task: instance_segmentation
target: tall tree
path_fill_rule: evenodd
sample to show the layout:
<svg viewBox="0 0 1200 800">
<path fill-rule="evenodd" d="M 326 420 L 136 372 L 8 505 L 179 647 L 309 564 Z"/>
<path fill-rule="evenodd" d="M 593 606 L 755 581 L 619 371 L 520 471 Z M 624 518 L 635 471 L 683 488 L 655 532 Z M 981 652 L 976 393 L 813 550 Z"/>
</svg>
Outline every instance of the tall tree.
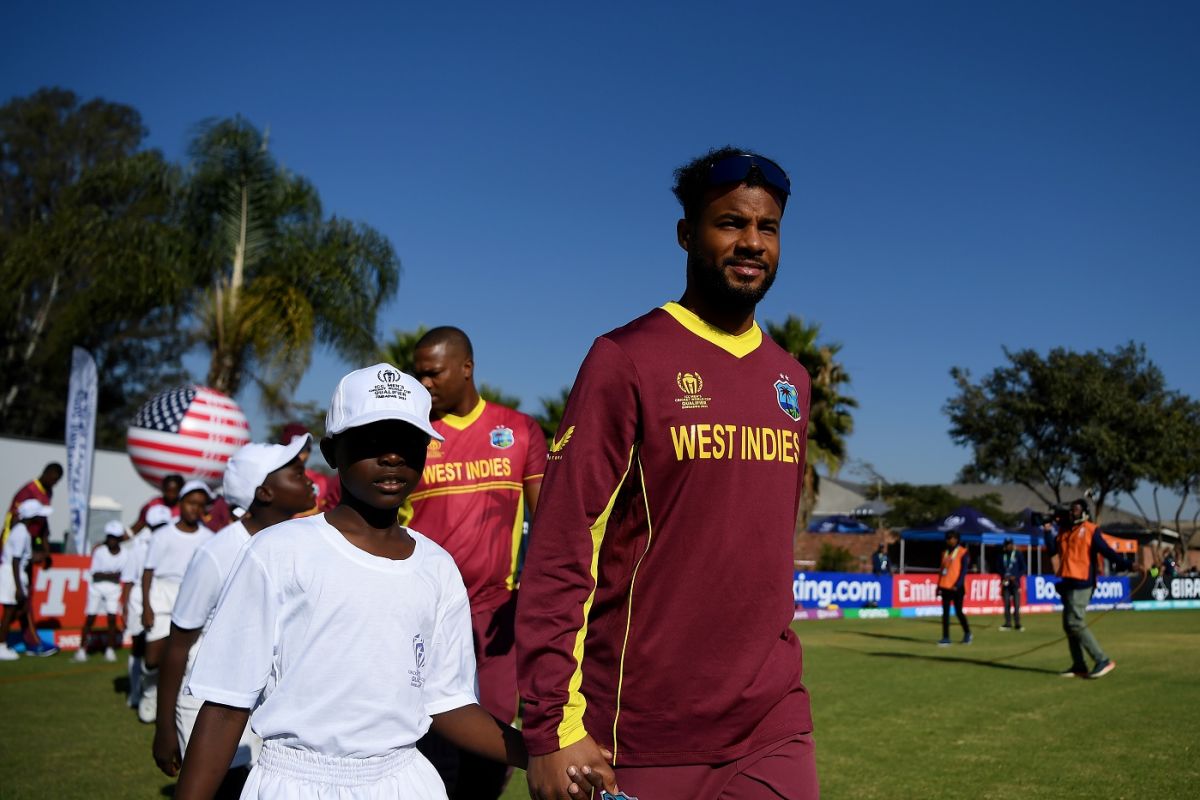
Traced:
<svg viewBox="0 0 1200 800">
<path fill-rule="evenodd" d="M 801 318 L 791 315 L 781 324 L 767 323 L 767 333 L 806 369 L 811 379 L 811 391 L 804 487 L 797 525 L 797 532 L 805 529 L 819 496 L 819 479 L 816 466 L 823 466 L 830 475 L 837 475 L 846 457 L 846 437 L 853 431 L 853 418 L 850 410 L 857 407 L 857 401 L 843 392 L 851 380 L 844 367 L 836 358 L 842 349 L 839 343 L 819 343 L 820 328 L 818 324 L 806 325 Z"/>
<path fill-rule="evenodd" d="M 1045 358 L 1031 350 L 1004 353 L 1010 364 L 999 367 L 975 384 L 967 370 L 955 367 L 950 371 L 959 391 L 943 407 L 951 422 L 950 434 L 955 443 L 972 448 L 972 458 L 965 471 L 980 478 L 1015 482 L 1027 487 L 1048 504 L 1063 505 L 1063 491 L 1071 480 L 1094 491 L 1095 517 L 1099 520 L 1107 502 L 1118 493 L 1131 494 L 1149 473 L 1166 431 L 1165 408 L 1169 398 L 1161 371 L 1147 358 L 1144 348 L 1131 343 L 1111 352 L 1076 353 L 1062 348 L 1052 349 Z"/>
<path fill-rule="evenodd" d="M 416 344 L 429 331 L 425 325 L 419 325 L 414 331 L 393 330 L 392 339 L 379 348 L 379 357 L 408 374 L 414 374 L 415 369 L 414 354 Z M 482 398 L 489 402 L 515 409 L 519 408 L 521 402 L 519 398 L 505 393 L 501 388 L 482 382 L 477 382 L 476 388 Z"/>
<path fill-rule="evenodd" d="M 370 227 L 323 214 L 317 191 L 308 181 L 283 169 L 269 152 L 267 137 L 241 118 L 203 122 L 190 146 L 188 221 L 200 246 L 197 258 L 211 277 L 199 310 L 200 336 L 211 354 L 207 382 L 212 387 L 233 396 L 248 378 L 257 385 L 268 408 L 282 408 L 309 364 L 313 343 L 325 344 L 349 361 L 369 359 L 376 351 L 376 319 L 379 308 L 398 288 L 400 264 L 388 239 Z"/>
<path fill-rule="evenodd" d="M 40 438 L 62 437 L 71 346 L 91 349 L 99 366 L 98 442 L 103 446 L 118 445 L 127 419 L 139 402 L 183 375 L 180 357 L 187 347 L 177 312 L 196 276 L 187 266 L 190 243 L 178 226 L 178 173 L 157 151 L 140 149 L 147 132 L 134 108 L 97 99 L 85 102 L 64 89 L 43 89 L 0 106 L 0 293 L 9 300 L 8 313 L 0 316 L 0 426 L 2 430 Z"/>
</svg>

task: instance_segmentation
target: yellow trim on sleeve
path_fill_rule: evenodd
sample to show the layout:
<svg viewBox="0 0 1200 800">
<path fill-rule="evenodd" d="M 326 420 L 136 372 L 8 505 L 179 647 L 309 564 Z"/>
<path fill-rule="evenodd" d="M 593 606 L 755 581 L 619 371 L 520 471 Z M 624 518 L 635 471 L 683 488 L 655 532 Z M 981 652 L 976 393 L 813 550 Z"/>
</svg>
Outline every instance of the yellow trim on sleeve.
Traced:
<svg viewBox="0 0 1200 800">
<path fill-rule="evenodd" d="M 441 418 L 441 422 L 454 429 L 460 431 L 464 430 L 476 421 L 482 414 L 486 406 L 486 402 L 481 396 L 476 406 L 467 415 L 461 416 L 451 414 L 447 414 Z"/>
<path fill-rule="evenodd" d="M 408 498 L 409 503 L 426 499 L 430 497 L 457 494 L 467 494 L 477 492 L 499 490 L 511 490 L 522 491 L 524 486 L 520 483 L 509 481 L 495 481 L 491 482 L 468 485 L 450 486 L 435 488 L 413 493 Z"/>
<path fill-rule="evenodd" d="M 647 525 L 647 539 L 645 549 L 636 562 L 631 576 L 627 607 L 627 618 L 626 625 L 619 662 L 618 679 L 616 698 L 616 708 L 614 714 L 612 729 L 613 753 L 613 765 L 616 766 L 618 755 L 618 744 L 617 731 L 620 713 L 625 659 L 632 620 L 633 606 L 633 595 L 637 577 L 642 562 L 648 553 L 653 540 L 653 527 L 650 514 L 650 506 L 646 489 L 644 470 L 638 458 L 639 474 L 646 513 Z"/>
<path fill-rule="evenodd" d="M 689 331 L 721 348 L 738 358 L 742 358 L 757 349 L 762 341 L 763 335 L 761 329 L 755 321 L 745 333 L 734 335 L 712 325 L 676 302 L 671 301 L 661 307 Z"/>
<path fill-rule="evenodd" d="M 619 493 L 629 474 L 637 445 L 631 448 L 626 469 L 617 484 L 605 508 L 589 528 L 592 541 L 592 556 L 589 568 L 593 586 L 582 608 L 582 623 L 575 637 L 573 656 L 576 666 L 568 684 L 568 698 L 563 710 L 563 717 L 557 729 L 560 750 L 581 740 L 587 735 L 583 722 L 587 701 L 580 691 L 585 642 L 588 626 L 588 616 L 594 600 L 598 576 L 598 559 L 607 524 Z"/>
<path fill-rule="evenodd" d="M 518 502 L 511 535 L 511 550 L 510 567 L 505 586 L 511 591 L 516 588 L 517 569 L 524 525 L 525 509 L 525 496 L 522 488 L 518 498 Z"/>
</svg>

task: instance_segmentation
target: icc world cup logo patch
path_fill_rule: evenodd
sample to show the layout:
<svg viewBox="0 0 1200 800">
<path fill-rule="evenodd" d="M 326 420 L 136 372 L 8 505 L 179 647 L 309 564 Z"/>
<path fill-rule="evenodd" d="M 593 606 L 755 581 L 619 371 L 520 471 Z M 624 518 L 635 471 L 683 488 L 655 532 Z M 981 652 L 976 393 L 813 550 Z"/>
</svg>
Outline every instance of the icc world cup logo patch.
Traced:
<svg viewBox="0 0 1200 800">
<path fill-rule="evenodd" d="M 676 383 L 679 389 L 683 392 L 683 396 L 678 397 L 674 400 L 684 409 L 707 408 L 711 398 L 700 395 L 704 385 L 704 381 L 698 371 L 689 371 L 687 372 L 677 372 Z"/>
<path fill-rule="evenodd" d="M 794 421 L 800 421 L 801 415 L 797 389 L 788 379 L 786 375 L 781 374 L 780 379 L 774 383 L 777 401 L 780 409 Z"/>
</svg>

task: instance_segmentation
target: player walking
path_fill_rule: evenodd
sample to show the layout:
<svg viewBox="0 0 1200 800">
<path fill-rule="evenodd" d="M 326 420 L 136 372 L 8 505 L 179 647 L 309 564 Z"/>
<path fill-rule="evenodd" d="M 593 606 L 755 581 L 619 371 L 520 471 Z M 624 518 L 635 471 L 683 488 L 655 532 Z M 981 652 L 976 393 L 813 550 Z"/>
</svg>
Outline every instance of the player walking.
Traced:
<svg viewBox="0 0 1200 800">
<path fill-rule="evenodd" d="M 612 790 L 613 772 L 597 745 L 611 748 L 619 787 L 642 798 L 817 797 L 808 693 L 802 683 L 801 645 L 793 632 L 792 543 L 805 461 L 809 382 L 805 369 L 758 328 L 753 311 L 776 277 L 780 248 L 780 223 L 791 184 L 780 166 L 760 155 L 724 147 L 677 170 L 674 191 L 683 208 L 676 239 L 687 255 L 687 283 L 682 297 L 596 339 L 580 369 L 551 452 L 522 582 L 516 629 L 531 794 L 537 800 L 582 796 L 560 777 L 572 762 L 597 770 Z"/>
<path fill-rule="evenodd" d="M 94 549 L 91 559 L 85 623 L 81 633 L 80 644 L 74 656 L 75 662 L 86 662 L 88 645 L 96 616 L 101 613 L 106 613 L 108 626 L 104 659 L 109 662 L 116 662 L 116 650 L 119 646 L 117 617 L 121 609 L 121 576 L 129 556 L 129 552 L 121 547 L 126 531 L 119 520 L 112 520 L 105 524 L 105 542 Z"/>
<path fill-rule="evenodd" d="M 410 495 L 411 511 L 409 522 L 451 553 L 465 582 L 470 602 L 480 706 L 505 723 L 515 720 L 518 701 L 513 623 L 516 605 L 517 565 L 527 504 L 535 512 L 546 461 L 545 438 L 538 423 L 527 415 L 480 398 L 473 376 L 473 347 L 466 333 L 455 327 L 437 327 L 425 334 L 414 348 L 415 375 L 432 395 L 432 427 L 444 440 L 431 440 L 421 486 Z M 442 774 L 451 797 L 467 800 L 486 800 L 500 796 L 506 779 L 506 765 L 461 752 L 456 759 L 432 742 L 426 751 Z"/>
</svg>

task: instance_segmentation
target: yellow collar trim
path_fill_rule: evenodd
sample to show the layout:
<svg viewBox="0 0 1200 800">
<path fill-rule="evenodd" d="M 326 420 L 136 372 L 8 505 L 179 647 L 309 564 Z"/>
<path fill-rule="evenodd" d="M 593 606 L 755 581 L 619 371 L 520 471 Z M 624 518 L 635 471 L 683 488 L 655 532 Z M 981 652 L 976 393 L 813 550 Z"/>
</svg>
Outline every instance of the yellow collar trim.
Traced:
<svg viewBox="0 0 1200 800">
<path fill-rule="evenodd" d="M 734 335 L 712 325 L 676 302 L 672 301 L 661 307 L 682 325 L 697 336 L 710 342 L 738 358 L 742 358 L 757 349 L 761 343 L 763 334 L 761 329 L 755 322 L 745 333 Z"/>
<path fill-rule="evenodd" d="M 451 414 L 447 414 L 441 418 L 441 422 L 456 430 L 464 430 L 476 421 L 482 414 L 486 406 L 486 401 L 480 396 L 478 403 L 468 414 L 461 416 Z"/>
</svg>

